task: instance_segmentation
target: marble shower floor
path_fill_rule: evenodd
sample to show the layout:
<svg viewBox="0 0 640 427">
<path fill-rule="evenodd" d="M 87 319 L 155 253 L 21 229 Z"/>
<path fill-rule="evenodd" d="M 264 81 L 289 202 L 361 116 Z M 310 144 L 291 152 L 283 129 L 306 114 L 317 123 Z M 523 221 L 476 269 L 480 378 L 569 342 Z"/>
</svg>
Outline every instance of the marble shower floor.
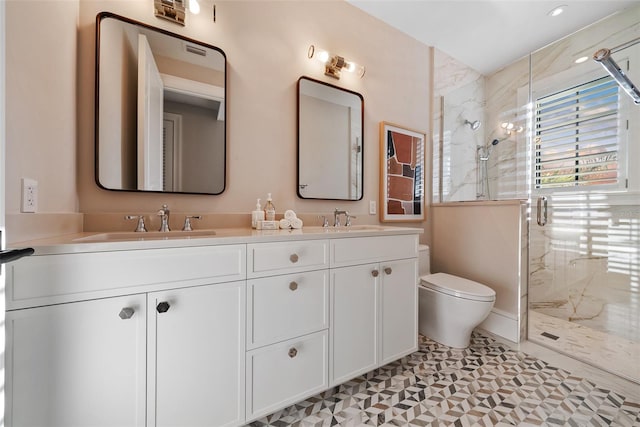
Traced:
<svg viewBox="0 0 640 427">
<path fill-rule="evenodd" d="M 402 359 L 256 421 L 251 426 L 401 426 L 529 426 L 552 425 L 587 426 L 640 426 L 640 400 L 631 400 L 623 395 L 522 352 L 479 332 L 474 332 L 470 348 L 461 350 L 451 349 L 421 336 L 418 351 Z"/>
<path fill-rule="evenodd" d="M 528 334 L 529 340 L 536 342 L 605 370 L 640 383 L 640 342 L 636 342 L 599 331 L 561 319 L 543 314 L 533 310 L 529 310 L 528 320 L 529 328 Z M 542 334 L 549 333 L 557 337 L 557 340 Z"/>
</svg>

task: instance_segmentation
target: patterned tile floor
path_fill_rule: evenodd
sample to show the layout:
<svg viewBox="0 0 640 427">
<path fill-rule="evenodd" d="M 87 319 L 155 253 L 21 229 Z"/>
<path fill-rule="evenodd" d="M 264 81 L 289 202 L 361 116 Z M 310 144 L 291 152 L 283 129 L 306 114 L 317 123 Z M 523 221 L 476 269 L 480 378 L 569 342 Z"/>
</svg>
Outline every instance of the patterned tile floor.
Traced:
<svg viewBox="0 0 640 427">
<path fill-rule="evenodd" d="M 440 426 L 445 427 L 490 426 L 640 426 L 640 402 L 632 402 L 617 393 L 600 387 L 588 380 L 574 376 L 567 371 L 557 368 L 479 333 L 474 333 L 470 347 L 463 350 L 452 349 L 420 336 L 420 350 L 407 357 L 256 421 L 251 426 Z"/>
</svg>

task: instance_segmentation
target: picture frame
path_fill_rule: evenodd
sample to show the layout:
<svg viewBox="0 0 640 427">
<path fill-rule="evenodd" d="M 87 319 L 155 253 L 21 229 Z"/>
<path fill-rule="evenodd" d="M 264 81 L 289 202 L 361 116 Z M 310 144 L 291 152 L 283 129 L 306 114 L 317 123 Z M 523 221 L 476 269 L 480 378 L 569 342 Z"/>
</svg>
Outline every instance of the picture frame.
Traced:
<svg viewBox="0 0 640 427">
<path fill-rule="evenodd" d="M 380 125 L 380 222 L 420 222 L 425 220 L 425 155 L 426 133 L 383 121 Z"/>
</svg>

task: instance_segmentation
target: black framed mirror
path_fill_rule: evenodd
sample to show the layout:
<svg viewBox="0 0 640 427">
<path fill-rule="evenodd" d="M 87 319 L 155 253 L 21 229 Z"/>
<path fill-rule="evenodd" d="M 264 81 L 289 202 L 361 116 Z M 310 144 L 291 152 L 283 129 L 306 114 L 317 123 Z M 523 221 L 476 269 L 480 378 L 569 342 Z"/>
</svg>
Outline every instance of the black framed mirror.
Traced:
<svg viewBox="0 0 640 427">
<path fill-rule="evenodd" d="M 363 196 L 363 132 L 364 100 L 361 94 L 307 77 L 300 77 L 297 86 L 298 164 L 297 172 L 298 196 L 305 199 L 361 200 Z"/>
<path fill-rule="evenodd" d="M 221 194 L 226 184 L 226 55 L 217 47 L 103 11 L 96 18 L 95 148 L 96 182 L 100 187 L 109 190 L 206 194 Z"/>
</svg>

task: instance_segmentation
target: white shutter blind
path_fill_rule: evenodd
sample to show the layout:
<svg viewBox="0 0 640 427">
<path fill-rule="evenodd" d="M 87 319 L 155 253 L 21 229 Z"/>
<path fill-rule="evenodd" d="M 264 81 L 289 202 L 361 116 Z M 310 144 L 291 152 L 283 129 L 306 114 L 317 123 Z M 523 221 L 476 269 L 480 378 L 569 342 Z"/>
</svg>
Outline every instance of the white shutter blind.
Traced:
<svg viewBox="0 0 640 427">
<path fill-rule="evenodd" d="M 619 112 L 620 106 L 619 87 L 611 77 L 607 76 L 537 99 L 535 107 L 536 130 L 534 145 L 535 150 L 534 157 L 535 188 L 540 189 L 601 185 L 617 185 L 621 179 L 618 161 L 619 141 Z"/>
</svg>

